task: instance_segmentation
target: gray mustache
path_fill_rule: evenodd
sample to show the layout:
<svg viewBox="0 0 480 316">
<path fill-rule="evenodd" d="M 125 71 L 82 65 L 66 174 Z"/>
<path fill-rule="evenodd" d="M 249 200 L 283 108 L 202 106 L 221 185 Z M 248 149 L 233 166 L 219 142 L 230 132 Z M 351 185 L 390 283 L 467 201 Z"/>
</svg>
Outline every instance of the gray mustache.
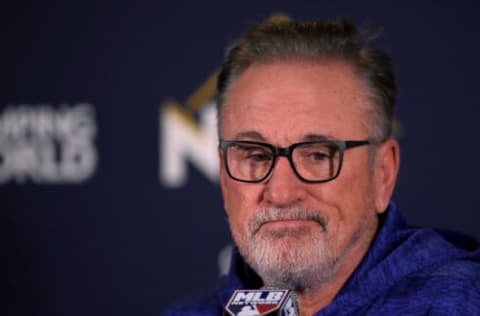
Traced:
<svg viewBox="0 0 480 316">
<path fill-rule="evenodd" d="M 254 234 L 260 229 L 263 224 L 273 221 L 284 220 L 309 220 L 317 222 L 326 232 L 328 222 L 326 217 L 320 215 L 320 212 L 313 210 L 295 206 L 293 207 L 283 208 L 269 207 L 261 209 L 255 213 L 249 223 L 249 229 L 252 234 Z"/>
</svg>

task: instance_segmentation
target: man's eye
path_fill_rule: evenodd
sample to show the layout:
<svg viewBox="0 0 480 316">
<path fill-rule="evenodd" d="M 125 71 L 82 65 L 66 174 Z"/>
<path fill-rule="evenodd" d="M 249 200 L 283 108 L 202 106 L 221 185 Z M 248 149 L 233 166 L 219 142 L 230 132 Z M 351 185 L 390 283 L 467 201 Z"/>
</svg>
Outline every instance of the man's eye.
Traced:
<svg viewBox="0 0 480 316">
<path fill-rule="evenodd" d="M 328 153 L 322 152 L 311 152 L 308 156 L 310 160 L 315 161 L 322 161 L 330 159 L 328 158 L 330 157 Z"/>
<path fill-rule="evenodd" d="M 237 157 L 246 161 L 261 162 L 268 161 L 272 159 L 272 153 L 271 153 L 264 149 L 256 146 L 237 146 L 233 148 L 235 149 L 235 150 L 238 155 Z"/>
<path fill-rule="evenodd" d="M 246 156 L 247 159 L 250 159 L 256 162 L 260 162 L 267 161 L 271 159 L 271 155 L 269 155 L 266 153 L 251 153 Z"/>
</svg>

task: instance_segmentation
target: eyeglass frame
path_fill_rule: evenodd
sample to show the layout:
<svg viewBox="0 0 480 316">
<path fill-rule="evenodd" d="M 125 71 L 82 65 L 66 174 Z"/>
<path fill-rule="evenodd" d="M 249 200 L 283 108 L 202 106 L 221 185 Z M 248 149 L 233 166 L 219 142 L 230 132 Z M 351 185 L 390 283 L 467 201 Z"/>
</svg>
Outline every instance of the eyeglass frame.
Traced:
<svg viewBox="0 0 480 316">
<path fill-rule="evenodd" d="M 236 181 L 247 183 L 258 183 L 262 182 L 269 177 L 273 170 L 279 157 L 286 157 L 288 160 L 292 169 L 297 177 L 302 181 L 309 183 L 323 183 L 331 181 L 338 177 L 342 168 L 343 162 L 344 151 L 351 148 L 368 145 L 377 144 L 381 142 L 368 139 L 364 140 L 347 140 L 343 141 L 333 140 L 329 140 L 311 141 L 295 143 L 287 147 L 277 147 L 271 144 L 262 142 L 237 140 L 229 140 L 219 139 L 219 147 L 222 151 L 224 164 L 225 169 L 230 178 Z M 338 149 L 339 157 L 338 170 L 334 176 L 323 180 L 310 180 L 303 178 L 297 170 L 293 161 L 292 154 L 295 148 L 301 146 L 315 144 L 335 145 Z M 270 167 L 263 177 L 257 180 L 245 180 L 234 177 L 230 171 L 227 159 L 227 147 L 233 144 L 247 144 L 263 146 L 269 148 L 273 154 L 271 166 Z"/>
</svg>

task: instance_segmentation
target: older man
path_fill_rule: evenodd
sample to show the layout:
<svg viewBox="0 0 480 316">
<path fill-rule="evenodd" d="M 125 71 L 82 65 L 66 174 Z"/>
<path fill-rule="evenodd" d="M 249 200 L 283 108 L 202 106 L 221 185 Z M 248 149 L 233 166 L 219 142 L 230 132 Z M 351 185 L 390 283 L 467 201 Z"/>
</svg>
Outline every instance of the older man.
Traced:
<svg viewBox="0 0 480 316">
<path fill-rule="evenodd" d="M 302 315 L 411 315 L 424 314 L 467 315 L 480 314 L 480 256 L 474 241 L 460 244 L 460 239 L 442 235 L 433 231 L 409 228 L 403 221 L 394 203 L 390 201 L 399 168 L 399 143 L 391 136 L 396 89 L 391 59 L 383 51 L 370 47 L 368 35 L 356 31 L 354 25 L 344 20 L 329 22 L 294 22 L 284 17 L 275 17 L 250 30 L 238 44 L 230 50 L 218 79 L 219 151 L 221 186 L 232 234 L 238 249 L 234 254 L 229 277 L 214 295 L 198 303 L 171 310 L 179 314 L 221 314 L 226 301 L 235 289 L 281 285 L 296 291 Z"/>
</svg>

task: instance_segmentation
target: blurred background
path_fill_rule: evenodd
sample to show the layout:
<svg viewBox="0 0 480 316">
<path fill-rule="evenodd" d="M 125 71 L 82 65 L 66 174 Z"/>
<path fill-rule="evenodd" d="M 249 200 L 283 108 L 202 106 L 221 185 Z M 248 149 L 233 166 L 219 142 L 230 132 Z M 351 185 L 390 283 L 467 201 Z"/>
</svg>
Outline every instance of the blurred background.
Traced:
<svg viewBox="0 0 480 316">
<path fill-rule="evenodd" d="M 1 285 L 4 296 L 0 315 L 154 315 L 177 299 L 200 295 L 214 286 L 221 271 L 221 259 L 231 241 L 223 209 L 217 177 L 215 114 L 212 101 L 215 74 L 223 59 L 226 48 L 252 24 L 280 12 L 297 19 L 321 19 L 345 16 L 382 28 L 383 36 L 377 43 L 393 55 L 398 76 L 399 92 L 397 116 L 401 127 L 402 165 L 394 200 L 412 224 L 460 231 L 480 238 L 478 178 L 480 174 L 478 147 L 480 104 L 479 98 L 480 48 L 477 4 L 473 1 L 399 1 L 394 4 L 383 1 L 287 1 L 191 2 L 179 0 L 172 2 L 19 1 L 0 4 L 0 189 Z"/>
</svg>

